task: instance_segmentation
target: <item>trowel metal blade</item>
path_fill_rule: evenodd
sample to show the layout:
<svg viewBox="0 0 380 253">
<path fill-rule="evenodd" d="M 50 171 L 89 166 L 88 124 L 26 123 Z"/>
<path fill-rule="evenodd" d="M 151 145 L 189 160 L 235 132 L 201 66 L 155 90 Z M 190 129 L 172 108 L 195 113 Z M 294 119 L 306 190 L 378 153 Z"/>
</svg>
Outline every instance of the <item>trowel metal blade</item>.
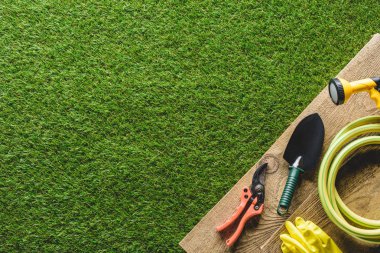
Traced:
<svg viewBox="0 0 380 253">
<path fill-rule="evenodd" d="M 314 113 L 306 117 L 298 124 L 293 133 L 290 139 L 286 148 L 283 156 L 286 161 L 291 165 L 294 163 L 297 157 L 301 156 L 302 160 L 300 163 L 300 167 L 305 170 L 310 170 L 314 168 L 318 162 L 320 157 L 324 140 L 324 126 L 322 120 L 318 114 Z"/>
</svg>

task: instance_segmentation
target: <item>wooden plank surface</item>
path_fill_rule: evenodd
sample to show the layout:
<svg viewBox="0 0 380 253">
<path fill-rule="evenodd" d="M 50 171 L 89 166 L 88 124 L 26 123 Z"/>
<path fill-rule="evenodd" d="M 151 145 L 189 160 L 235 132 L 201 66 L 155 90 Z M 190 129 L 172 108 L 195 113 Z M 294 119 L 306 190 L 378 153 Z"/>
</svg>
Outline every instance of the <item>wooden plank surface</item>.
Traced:
<svg viewBox="0 0 380 253">
<path fill-rule="evenodd" d="M 324 152 L 332 139 L 339 130 L 348 123 L 360 117 L 378 113 L 373 101 L 369 99 L 368 94 L 363 93 L 354 95 L 347 104 L 338 107 L 332 104 L 326 87 L 293 122 L 262 157 L 201 220 L 185 237 L 180 243 L 181 247 L 188 252 L 281 252 L 280 247 L 279 233 L 283 232 L 283 224 L 286 219 L 294 220 L 297 215 L 312 220 L 325 229 L 345 252 L 379 252 L 379 248 L 371 247 L 358 243 L 340 231 L 326 217 L 320 204 L 316 190 L 317 184 L 317 169 L 313 175 L 305 175 L 294 196 L 290 210 L 291 217 L 281 217 L 277 215 L 276 210 L 288 173 L 288 164 L 282 158 L 283 153 L 290 136 L 298 122 L 307 115 L 315 112 L 319 113 L 325 125 L 325 133 Z M 240 190 L 245 186 L 249 185 L 251 176 L 259 165 L 264 162 L 269 163 L 266 181 L 266 190 L 265 209 L 257 224 L 248 223 L 236 246 L 231 249 L 227 248 L 221 235 L 214 230 L 216 226 L 223 223 L 234 211 L 239 202 Z M 353 169 L 359 164 L 347 162 L 347 167 L 339 177 L 346 180 L 348 187 L 343 187 L 343 198 L 348 205 L 359 214 L 371 218 L 380 218 L 379 201 L 380 194 L 379 187 L 380 170 L 373 164 L 367 165 L 363 173 L 357 173 L 358 169 Z M 372 76 L 380 76 L 380 35 L 376 34 L 337 76 L 350 80 L 355 80 Z M 370 158 L 363 157 L 366 162 Z"/>
<path fill-rule="evenodd" d="M 337 183 L 337 189 L 347 205 L 355 212 L 365 217 L 375 219 L 379 219 L 380 215 L 380 197 L 380 175 L 379 171 L 380 167 L 380 150 L 368 150 L 365 152 L 361 149 L 358 155 L 357 154 L 344 165 L 341 169 Z M 351 240 L 348 236 L 334 225 L 327 217 L 320 203 L 317 190 L 316 188 L 291 216 L 289 220 L 293 222 L 298 215 L 305 219 L 310 220 L 319 225 L 324 231 L 330 235 L 344 252 L 350 252 L 371 253 L 380 252 L 380 247 L 375 247 L 361 244 L 355 240 Z M 280 229 L 275 232 L 262 248 L 262 252 L 281 252 L 280 248 L 281 242 L 278 236 L 286 230 L 283 224 Z"/>
</svg>

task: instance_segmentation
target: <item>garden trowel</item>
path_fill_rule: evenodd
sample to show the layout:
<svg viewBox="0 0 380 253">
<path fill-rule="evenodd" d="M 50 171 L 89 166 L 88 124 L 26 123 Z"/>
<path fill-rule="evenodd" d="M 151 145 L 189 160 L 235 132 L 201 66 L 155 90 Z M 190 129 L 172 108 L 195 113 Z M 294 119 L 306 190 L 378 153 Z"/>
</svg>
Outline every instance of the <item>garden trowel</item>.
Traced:
<svg viewBox="0 0 380 253">
<path fill-rule="evenodd" d="M 284 189 L 278 206 L 277 213 L 282 216 L 287 213 L 296 187 L 298 183 L 299 175 L 307 171 L 315 168 L 320 157 L 324 138 L 324 126 L 320 117 L 316 112 L 304 118 L 296 127 L 289 141 L 284 153 L 283 157 L 289 164 L 289 175 Z"/>
</svg>

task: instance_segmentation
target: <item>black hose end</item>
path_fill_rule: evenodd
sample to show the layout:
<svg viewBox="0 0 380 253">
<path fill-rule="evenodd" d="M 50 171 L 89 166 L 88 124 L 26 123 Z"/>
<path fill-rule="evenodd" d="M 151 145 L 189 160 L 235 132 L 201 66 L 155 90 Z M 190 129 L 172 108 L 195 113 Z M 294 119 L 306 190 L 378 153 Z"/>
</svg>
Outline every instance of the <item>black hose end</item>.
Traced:
<svg viewBox="0 0 380 253">
<path fill-rule="evenodd" d="M 341 81 L 337 78 L 334 78 L 330 80 L 328 90 L 329 90 L 329 94 L 331 99 L 334 104 L 339 105 L 343 104 L 345 100 L 345 97 L 343 85 Z"/>
<path fill-rule="evenodd" d="M 376 89 L 378 91 L 380 91 L 380 77 L 373 77 L 371 78 L 376 84 L 375 90 Z"/>
</svg>

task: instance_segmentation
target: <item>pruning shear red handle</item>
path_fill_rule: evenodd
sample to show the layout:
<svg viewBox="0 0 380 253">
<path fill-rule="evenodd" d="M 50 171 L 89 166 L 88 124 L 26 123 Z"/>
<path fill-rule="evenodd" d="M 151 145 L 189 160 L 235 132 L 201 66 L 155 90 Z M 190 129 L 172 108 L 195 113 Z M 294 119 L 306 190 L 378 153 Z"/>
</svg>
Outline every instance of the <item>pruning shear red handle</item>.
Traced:
<svg viewBox="0 0 380 253">
<path fill-rule="evenodd" d="M 243 230 L 245 225 L 249 219 L 262 213 L 264 208 L 264 188 L 265 170 L 268 164 L 262 164 L 256 171 L 253 177 L 251 187 L 243 187 L 240 198 L 240 204 L 230 218 L 223 224 L 215 228 L 219 232 L 226 230 L 231 227 L 238 222 L 237 228 L 234 232 L 226 241 L 227 246 L 232 246 L 238 239 Z"/>
</svg>

